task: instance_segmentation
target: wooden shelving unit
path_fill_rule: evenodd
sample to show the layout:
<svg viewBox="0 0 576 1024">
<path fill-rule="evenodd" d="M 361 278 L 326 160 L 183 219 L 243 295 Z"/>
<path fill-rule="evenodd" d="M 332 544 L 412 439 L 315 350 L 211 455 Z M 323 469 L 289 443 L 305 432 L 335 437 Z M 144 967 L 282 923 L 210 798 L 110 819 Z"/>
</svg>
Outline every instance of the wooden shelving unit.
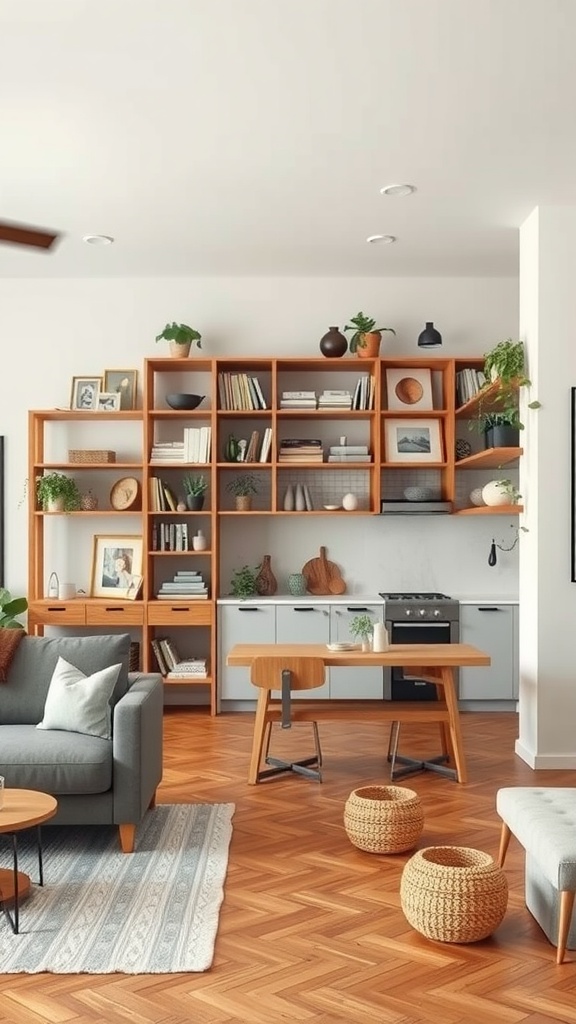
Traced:
<svg viewBox="0 0 576 1024">
<path fill-rule="evenodd" d="M 482 359 L 419 358 L 415 359 L 236 358 L 216 359 L 159 357 L 145 360 L 143 371 L 143 408 L 125 412 L 33 411 L 29 413 L 29 481 L 51 469 L 73 474 L 82 490 L 91 486 L 101 495 L 97 510 L 68 513 L 48 513 L 37 509 L 33 483 L 29 489 L 29 630 L 41 634 L 47 626 L 131 629 L 141 638 L 142 668 L 156 669 L 151 642 L 166 633 L 174 635 L 180 653 L 206 656 L 210 669 L 209 679 L 174 681 L 172 687 L 193 686 L 216 714 L 216 599 L 220 591 L 219 569 L 220 535 L 235 520 L 274 515 L 285 519 L 295 514 L 283 508 L 286 487 L 300 477 L 311 487 L 315 507 L 306 514 L 343 517 L 380 514 L 381 497 L 401 498 L 407 482 L 432 481 L 443 501 L 454 503 L 458 473 L 470 470 L 492 470 L 517 464 L 522 448 L 490 449 L 455 460 L 456 422 L 478 416 L 479 396 L 463 406 L 456 406 L 456 372 L 464 366 L 482 367 Z M 70 601 L 48 600 L 45 595 L 57 545 L 59 551 L 66 541 L 74 550 L 73 558 L 89 563 L 91 536 L 108 532 L 142 536 L 144 585 L 140 599 L 135 602 L 82 596 Z M 279 408 L 283 390 L 354 389 L 358 378 L 365 375 L 373 378 L 373 407 L 359 410 Z M 285 463 L 277 457 L 282 438 L 320 438 L 325 449 L 338 444 L 344 434 L 350 443 L 368 445 L 371 461 Z M 387 457 L 387 424 L 394 419 L 412 426 L 431 424 L 440 441 L 440 458 L 393 460 Z M 204 473 L 210 481 L 202 511 L 153 511 L 150 498 L 152 477 L 161 476 L 179 499 L 183 494 L 181 477 L 186 473 Z M 150 462 L 154 441 L 181 440 L 185 426 L 210 426 L 211 454 L 209 464 Z M 432 384 L 432 407 L 389 408 L 386 369 L 429 373 Z M 159 585 L 179 568 L 200 568 L 209 588 L 209 600 L 167 601 L 156 598 Z M 267 409 L 223 409 L 220 374 L 247 375 L 258 378 Z M 200 527 L 209 540 L 205 551 L 154 551 L 153 532 L 160 523 L 187 522 L 190 533 Z M 273 437 L 267 462 L 230 463 L 224 455 L 228 434 L 248 438 L 256 429 L 261 437 L 268 426 Z M 136 476 L 141 484 L 142 506 L 125 512 L 112 510 L 108 498 L 112 484 L 124 476 Z M 114 463 L 72 463 L 67 456 L 68 448 L 105 446 L 100 436 L 112 430 L 119 459 Z M 261 483 L 251 511 L 237 512 L 227 486 L 232 475 L 253 473 Z M 352 490 L 362 496 L 358 511 L 326 511 L 322 506 L 331 487 L 337 494 Z M 171 410 L 165 403 L 166 393 L 184 391 L 205 395 L 201 406 L 188 412 Z M 458 515 L 516 515 L 524 509 L 518 505 L 465 508 L 452 513 Z M 489 394 L 482 393 L 481 412 L 488 411 Z M 59 434 L 59 447 L 52 442 L 52 432 Z M 124 443 L 124 430 L 131 432 L 129 443 Z"/>
</svg>

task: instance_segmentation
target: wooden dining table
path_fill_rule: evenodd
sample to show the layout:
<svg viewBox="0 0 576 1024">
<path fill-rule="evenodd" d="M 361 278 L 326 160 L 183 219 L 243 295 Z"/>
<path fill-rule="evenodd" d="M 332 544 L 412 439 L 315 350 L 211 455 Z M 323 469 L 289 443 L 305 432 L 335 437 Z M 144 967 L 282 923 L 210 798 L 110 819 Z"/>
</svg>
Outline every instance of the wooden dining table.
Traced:
<svg viewBox="0 0 576 1024">
<path fill-rule="evenodd" d="M 320 658 L 327 667 L 348 667 L 391 666 L 400 667 L 412 675 L 437 685 L 437 700 L 399 702 L 388 700 L 294 700 L 293 704 L 298 707 L 300 720 L 304 715 L 307 720 L 342 719 L 352 722 L 360 717 L 365 720 L 367 711 L 376 721 L 425 723 L 437 722 L 440 730 L 441 754 L 437 761 L 443 760 L 446 765 L 445 772 L 460 783 L 467 783 L 467 773 L 454 672 L 461 667 L 488 667 L 491 662 L 490 656 L 472 645 L 459 643 L 441 644 L 391 644 L 385 652 L 353 650 L 332 650 L 329 646 L 320 644 L 235 644 L 228 653 L 226 661 L 229 666 L 250 666 L 256 657 L 301 657 Z"/>
</svg>

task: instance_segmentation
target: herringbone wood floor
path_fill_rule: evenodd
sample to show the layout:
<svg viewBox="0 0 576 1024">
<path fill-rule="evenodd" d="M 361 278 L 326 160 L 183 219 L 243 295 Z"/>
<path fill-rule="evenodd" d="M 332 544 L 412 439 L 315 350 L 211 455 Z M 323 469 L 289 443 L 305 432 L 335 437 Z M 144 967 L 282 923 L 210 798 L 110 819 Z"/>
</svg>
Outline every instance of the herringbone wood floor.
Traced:
<svg viewBox="0 0 576 1024">
<path fill-rule="evenodd" d="M 228 875 L 213 968 L 204 974 L 149 976 L 72 976 L 32 975 L 4 976 L 0 988 L 0 1024 L 117 1024 L 237 1024 L 340 1024 L 381 1024 L 515 1024 L 576 1023 L 576 952 L 569 952 L 564 966 L 554 964 L 554 951 L 523 905 L 523 852 L 513 838 L 506 865 L 510 888 L 509 908 L 503 922 L 491 939 L 461 947 L 427 941 L 408 926 L 399 904 L 399 874 L 409 854 L 386 857 L 365 854 L 350 845 L 342 825 L 343 805 L 351 789 L 363 784 L 388 782 L 386 725 L 326 723 L 320 725 L 325 762 L 323 785 L 291 775 L 250 787 L 245 784 L 251 735 L 251 716 L 227 715 L 214 719 L 190 710 L 168 709 L 165 722 L 165 769 L 159 802 L 236 802 Z M 496 854 L 500 827 L 495 808 L 495 790 L 504 785 L 576 785 L 574 772 L 533 772 L 513 753 L 518 724 L 514 714 L 464 714 L 463 729 L 471 782 L 464 787 L 430 772 L 402 781 L 420 794 L 426 813 L 425 829 L 420 845 L 468 845 Z M 432 727 L 403 728 L 402 749 L 429 756 L 438 753 Z"/>
</svg>

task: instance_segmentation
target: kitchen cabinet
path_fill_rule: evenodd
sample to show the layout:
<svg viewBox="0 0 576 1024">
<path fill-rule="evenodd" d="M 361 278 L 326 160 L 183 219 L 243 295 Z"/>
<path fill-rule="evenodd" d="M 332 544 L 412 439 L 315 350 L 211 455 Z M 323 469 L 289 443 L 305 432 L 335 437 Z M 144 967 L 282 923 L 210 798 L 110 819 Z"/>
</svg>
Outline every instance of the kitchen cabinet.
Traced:
<svg viewBox="0 0 576 1024">
<path fill-rule="evenodd" d="M 302 603 L 293 605 L 280 604 L 276 606 L 276 643 L 316 643 L 327 644 L 331 641 L 330 624 L 331 619 L 330 608 L 327 604 Z M 331 669 L 326 669 L 326 685 L 321 689 L 299 691 L 298 699 L 326 699 L 332 695 L 330 687 Z"/>
<path fill-rule="evenodd" d="M 246 668 L 230 667 L 226 665 L 226 654 L 236 643 L 276 643 L 276 610 L 274 604 L 247 601 L 237 605 L 231 604 L 219 606 L 218 613 L 219 662 L 218 671 L 220 698 L 224 700 L 247 700 L 254 701 L 256 697 L 255 688 L 249 678 L 249 672 Z"/>
<path fill-rule="evenodd" d="M 475 604 L 461 603 L 460 608 L 460 642 L 472 644 L 491 656 L 490 668 L 461 668 L 460 673 L 459 695 L 461 700 L 486 701 L 515 700 L 518 694 L 518 636 L 517 617 L 518 609 L 516 605 L 488 601 Z"/>
</svg>

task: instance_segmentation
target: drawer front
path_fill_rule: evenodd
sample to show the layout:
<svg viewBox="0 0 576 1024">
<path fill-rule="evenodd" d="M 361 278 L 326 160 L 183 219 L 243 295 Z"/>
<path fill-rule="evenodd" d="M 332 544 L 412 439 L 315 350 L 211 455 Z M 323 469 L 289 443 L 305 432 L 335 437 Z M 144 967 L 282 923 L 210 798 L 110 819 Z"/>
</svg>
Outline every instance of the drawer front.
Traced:
<svg viewBox="0 0 576 1024">
<path fill-rule="evenodd" d="M 173 603 L 160 601 L 148 603 L 147 621 L 149 625 L 164 625 L 168 626 L 183 625 L 212 625 L 213 607 L 211 602 L 205 602 L 201 604 L 197 602 L 183 602 L 177 601 Z"/>
<path fill-rule="evenodd" d="M 69 626 L 86 625 L 86 611 L 85 604 L 75 599 L 67 602 L 52 601 L 39 605 L 31 605 L 28 612 L 28 625 L 29 629 L 37 625 L 65 625 Z"/>
<path fill-rule="evenodd" d="M 86 606 L 86 625 L 102 625 L 111 626 L 118 624 L 122 626 L 129 625 L 142 625 L 144 621 L 144 607 L 142 603 L 129 603 L 110 601 L 102 604 Z"/>
</svg>

